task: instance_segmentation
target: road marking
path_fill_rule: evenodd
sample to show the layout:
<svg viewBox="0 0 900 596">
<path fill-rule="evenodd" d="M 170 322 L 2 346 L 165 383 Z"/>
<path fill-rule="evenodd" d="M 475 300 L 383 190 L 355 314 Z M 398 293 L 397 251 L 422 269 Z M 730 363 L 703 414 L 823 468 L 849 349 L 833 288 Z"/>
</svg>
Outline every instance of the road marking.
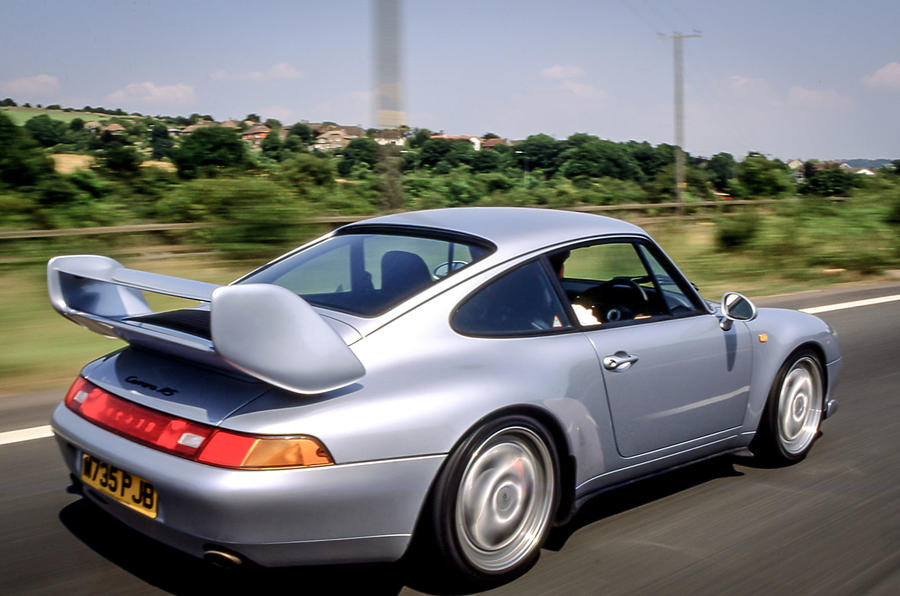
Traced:
<svg viewBox="0 0 900 596">
<path fill-rule="evenodd" d="M 4 445 L 44 438 L 52 437 L 54 434 L 50 425 L 29 428 L 4 432 L 0 433 L 0 445 Z"/>
<path fill-rule="evenodd" d="M 900 295 L 892 295 L 876 298 L 853 301 L 828 305 L 803 309 L 801 309 L 801 312 L 812 314 L 816 314 L 838 310 L 855 308 L 891 302 L 900 300 Z"/>
</svg>

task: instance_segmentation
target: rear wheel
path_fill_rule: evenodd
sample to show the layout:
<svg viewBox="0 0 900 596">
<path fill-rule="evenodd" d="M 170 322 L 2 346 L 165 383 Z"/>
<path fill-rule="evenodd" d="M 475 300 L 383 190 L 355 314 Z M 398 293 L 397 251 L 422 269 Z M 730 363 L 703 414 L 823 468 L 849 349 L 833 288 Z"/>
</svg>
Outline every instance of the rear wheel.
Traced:
<svg viewBox="0 0 900 596">
<path fill-rule="evenodd" d="M 470 581 L 502 580 L 526 569 L 536 558 L 549 530 L 558 500 L 558 460 L 556 450 L 545 428 L 535 420 L 520 416 L 507 416 L 490 422 L 476 431 L 452 453 L 434 487 L 431 502 L 432 539 L 438 553 L 454 574 Z"/>
<path fill-rule="evenodd" d="M 824 379 L 821 362 L 812 350 L 804 349 L 793 353 L 781 368 L 772 387 L 756 436 L 751 444 L 751 450 L 760 457 L 773 463 L 791 463 L 802 460 L 808 453 L 818 433 L 824 407 Z"/>
</svg>

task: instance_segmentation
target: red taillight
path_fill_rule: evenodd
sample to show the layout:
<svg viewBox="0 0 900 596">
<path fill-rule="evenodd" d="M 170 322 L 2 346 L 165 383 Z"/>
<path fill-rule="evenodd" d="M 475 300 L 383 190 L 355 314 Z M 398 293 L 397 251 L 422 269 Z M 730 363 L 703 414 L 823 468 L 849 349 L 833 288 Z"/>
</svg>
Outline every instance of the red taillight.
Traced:
<svg viewBox="0 0 900 596">
<path fill-rule="evenodd" d="M 326 465 L 334 463 L 327 451 L 317 440 L 310 437 L 275 437 L 253 436 L 216 429 L 211 426 L 181 419 L 138 405 L 114 395 L 92 384 L 82 377 L 78 377 L 65 396 L 65 405 L 84 418 L 110 431 L 140 443 L 171 454 L 213 465 L 236 468 L 282 468 Z"/>
</svg>

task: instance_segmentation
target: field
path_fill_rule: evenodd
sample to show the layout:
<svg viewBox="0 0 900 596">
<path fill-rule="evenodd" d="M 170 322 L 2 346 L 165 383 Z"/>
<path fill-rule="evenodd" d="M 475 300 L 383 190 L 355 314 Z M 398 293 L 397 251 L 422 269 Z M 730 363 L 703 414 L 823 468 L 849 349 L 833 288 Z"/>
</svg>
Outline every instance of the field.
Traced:
<svg viewBox="0 0 900 596">
<path fill-rule="evenodd" d="M 0 108 L 0 110 L 8 115 L 16 125 L 21 126 L 30 119 L 39 115 L 45 114 L 53 119 L 68 123 L 77 118 L 79 118 L 86 122 L 91 121 L 98 121 L 118 117 L 105 114 L 76 111 L 50 110 L 42 108 L 29 108 L 18 106 L 16 107 L 6 107 Z"/>
</svg>

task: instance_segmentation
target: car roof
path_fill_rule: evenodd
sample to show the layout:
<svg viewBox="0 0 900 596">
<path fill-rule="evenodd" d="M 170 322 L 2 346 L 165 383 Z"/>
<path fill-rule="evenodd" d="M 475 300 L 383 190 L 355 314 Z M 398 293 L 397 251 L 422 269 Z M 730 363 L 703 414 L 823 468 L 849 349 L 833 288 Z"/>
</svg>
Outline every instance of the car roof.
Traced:
<svg viewBox="0 0 900 596">
<path fill-rule="evenodd" d="M 499 254 L 507 257 L 578 239 L 608 235 L 648 235 L 640 227 L 612 218 L 584 213 L 551 209 L 504 207 L 469 207 L 427 210 L 386 215 L 346 226 L 341 229 L 348 230 L 373 225 L 412 226 L 453 231 L 482 238 L 496 244 Z"/>
</svg>

